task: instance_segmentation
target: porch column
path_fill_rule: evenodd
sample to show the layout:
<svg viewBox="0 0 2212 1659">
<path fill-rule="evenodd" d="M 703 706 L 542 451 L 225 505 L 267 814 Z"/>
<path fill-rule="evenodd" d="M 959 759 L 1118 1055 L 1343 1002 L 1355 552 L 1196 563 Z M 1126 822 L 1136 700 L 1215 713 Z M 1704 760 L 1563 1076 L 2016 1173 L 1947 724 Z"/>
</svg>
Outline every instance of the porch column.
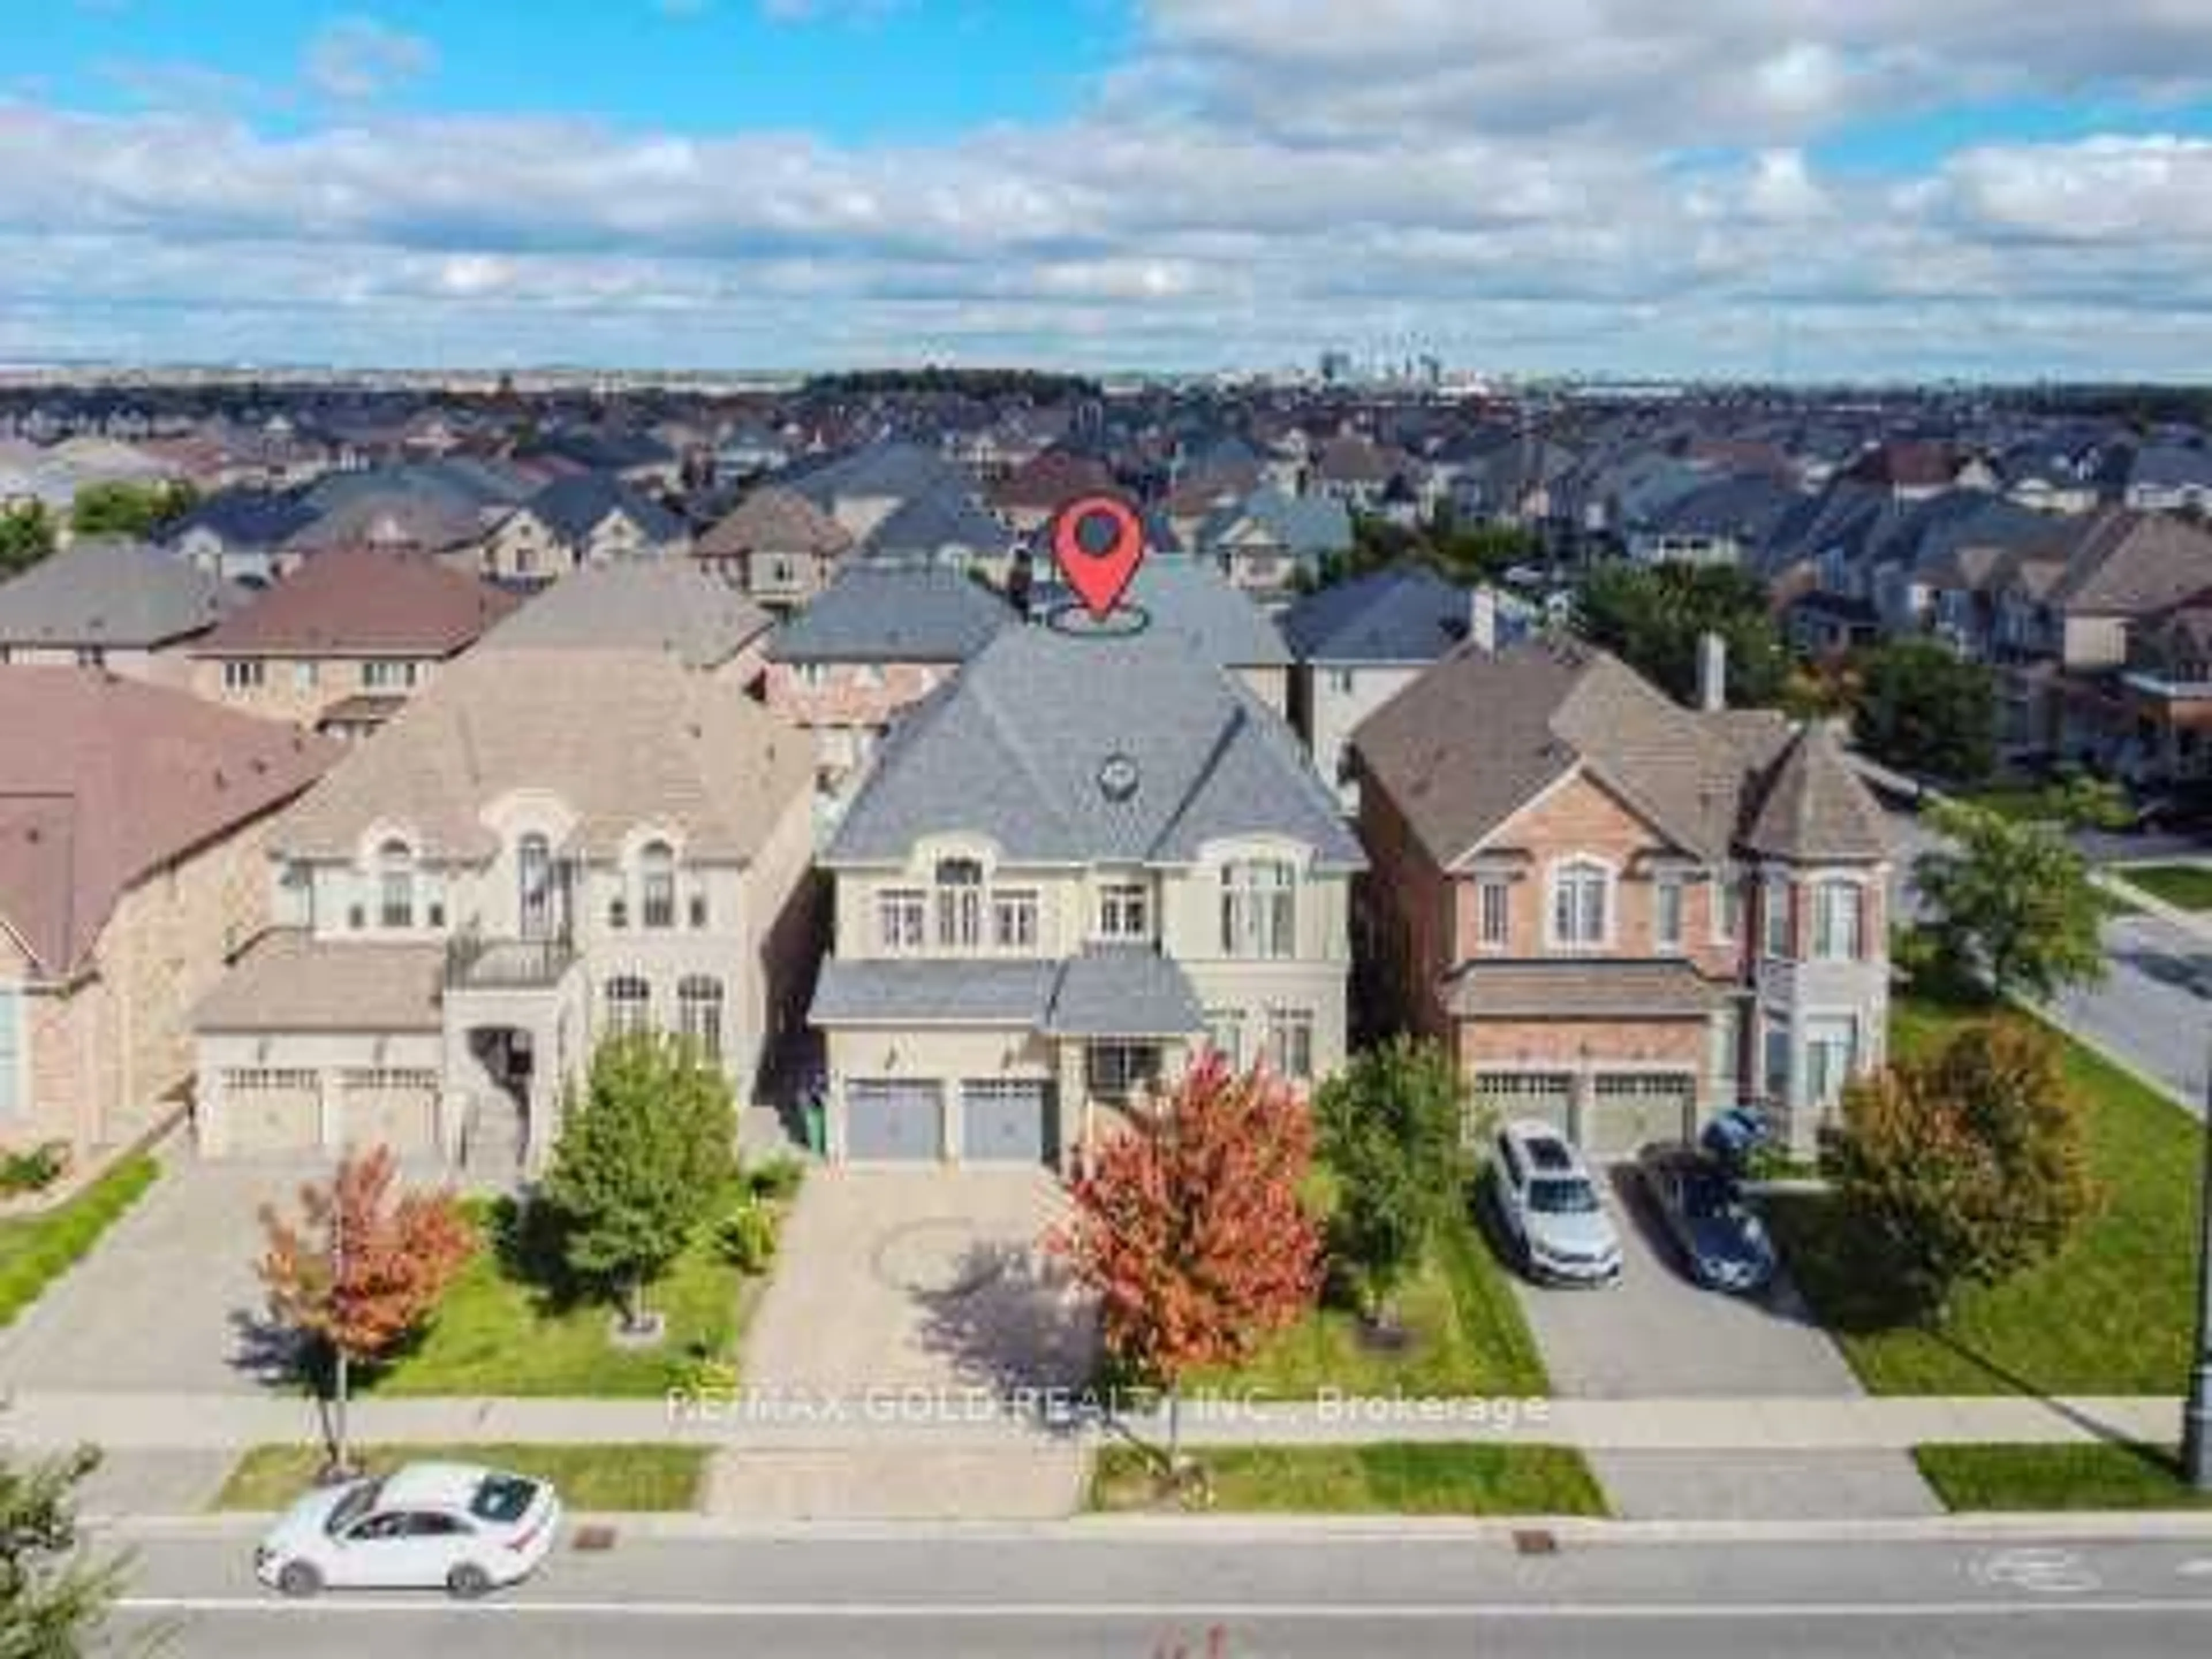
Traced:
<svg viewBox="0 0 2212 1659">
<path fill-rule="evenodd" d="M 326 1064 L 316 1070 L 317 1083 L 319 1132 L 321 1146 L 325 1152 L 338 1152 L 342 1146 L 343 1128 L 339 1094 L 336 1081 L 337 1067 Z"/>
</svg>

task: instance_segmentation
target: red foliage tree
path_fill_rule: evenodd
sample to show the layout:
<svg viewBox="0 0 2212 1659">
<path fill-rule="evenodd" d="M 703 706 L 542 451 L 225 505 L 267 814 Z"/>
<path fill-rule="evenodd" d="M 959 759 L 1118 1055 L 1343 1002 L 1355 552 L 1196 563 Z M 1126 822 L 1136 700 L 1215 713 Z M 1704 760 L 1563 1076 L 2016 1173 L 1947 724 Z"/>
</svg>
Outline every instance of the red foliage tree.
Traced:
<svg viewBox="0 0 2212 1659">
<path fill-rule="evenodd" d="M 345 1156 L 330 1183 L 302 1185 L 296 1224 L 265 1205 L 259 1214 L 268 1245 L 258 1267 L 277 1320 L 325 1345 L 335 1359 L 335 1409 L 331 1421 L 331 1453 L 337 1468 L 347 1467 L 346 1414 L 349 1370 L 352 1361 L 374 1361 L 422 1324 L 477 1245 L 476 1236 L 450 1192 L 394 1192 L 396 1162 L 387 1146 Z"/>
<path fill-rule="evenodd" d="M 1128 1133 L 1109 1141 L 1073 1191 L 1074 1213 L 1052 1241 L 1054 1249 L 1099 1300 L 1102 1336 L 1108 1355 L 1126 1374 L 1165 1390 L 1169 1409 L 1169 1463 L 1175 1465 L 1182 1382 L 1192 1370 L 1244 1361 L 1264 1337 L 1291 1323 L 1311 1306 L 1321 1284 L 1322 1230 L 1298 1193 L 1311 1162 L 1314 1133 L 1307 1106 L 1283 1081 L 1260 1070 L 1239 1076 L 1209 1053 Z"/>
</svg>

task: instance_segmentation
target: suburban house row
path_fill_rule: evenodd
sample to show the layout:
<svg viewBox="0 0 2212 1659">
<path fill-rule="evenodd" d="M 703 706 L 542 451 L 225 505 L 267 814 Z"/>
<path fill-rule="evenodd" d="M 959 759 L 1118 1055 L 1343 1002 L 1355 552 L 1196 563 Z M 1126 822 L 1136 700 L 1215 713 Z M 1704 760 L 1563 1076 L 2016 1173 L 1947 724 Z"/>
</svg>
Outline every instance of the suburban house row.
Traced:
<svg viewBox="0 0 2212 1659">
<path fill-rule="evenodd" d="M 0 1142 L 61 1139 L 93 1158 L 186 1110 L 206 1156 L 299 1156 L 368 1140 L 498 1178 L 541 1169 L 592 1046 L 610 1033 L 653 1028 L 689 1037 L 752 1103 L 811 1044 L 830 1157 L 874 1163 L 1015 1159 L 1064 1168 L 1202 1047 L 1308 1084 L 1340 1067 L 1355 1038 L 1407 1028 L 1449 1042 L 1467 1080 L 1471 1112 L 1544 1115 L 1608 1157 L 1752 1099 L 1807 1146 L 1848 1079 L 1882 1059 L 1889 852 L 1879 814 L 1826 728 L 1722 708 L 1716 654 L 1699 707 L 1675 705 L 1616 661 L 1428 576 L 1389 571 L 1316 594 L 1274 626 L 1212 570 L 1163 559 L 1141 583 L 1143 626 L 1091 626 L 1064 608 L 1020 615 L 979 586 L 936 570 L 842 577 L 783 626 L 695 565 L 607 565 L 569 577 L 447 653 L 349 744 L 157 682 L 84 666 L 0 666 Z"/>
</svg>

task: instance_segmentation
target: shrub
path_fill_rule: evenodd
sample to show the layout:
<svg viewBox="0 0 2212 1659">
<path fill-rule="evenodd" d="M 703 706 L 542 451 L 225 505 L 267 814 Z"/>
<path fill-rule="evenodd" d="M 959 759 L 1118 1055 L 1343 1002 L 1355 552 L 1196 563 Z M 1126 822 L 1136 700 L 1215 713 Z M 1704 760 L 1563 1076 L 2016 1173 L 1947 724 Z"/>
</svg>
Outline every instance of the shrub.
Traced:
<svg viewBox="0 0 2212 1659">
<path fill-rule="evenodd" d="M 778 1222 L 775 1212 L 757 1197 L 745 1200 L 720 1223 L 716 1230 L 717 1246 L 726 1261 L 750 1277 L 764 1273 L 772 1263 L 778 1246 Z"/>
<path fill-rule="evenodd" d="M 745 1172 L 747 1185 L 755 1198 L 781 1204 L 794 1197 L 805 1176 L 805 1165 L 799 1158 L 784 1152 Z"/>
<path fill-rule="evenodd" d="M 68 1169 L 70 1149 L 66 1142 L 52 1141 L 20 1152 L 0 1152 L 0 1196 L 39 1193 L 53 1184 Z"/>
</svg>

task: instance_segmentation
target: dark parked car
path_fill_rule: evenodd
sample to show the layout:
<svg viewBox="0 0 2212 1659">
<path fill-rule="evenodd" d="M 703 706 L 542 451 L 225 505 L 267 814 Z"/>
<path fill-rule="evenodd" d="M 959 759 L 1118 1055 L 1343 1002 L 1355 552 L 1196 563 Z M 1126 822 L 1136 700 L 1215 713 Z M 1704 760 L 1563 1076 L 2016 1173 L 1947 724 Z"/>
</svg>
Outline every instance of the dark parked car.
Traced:
<svg viewBox="0 0 2212 1659">
<path fill-rule="evenodd" d="M 1658 1146 L 1644 1149 L 1637 1167 L 1644 1191 L 1693 1279 L 1701 1285 L 1735 1294 L 1755 1293 L 1771 1282 L 1777 1266 L 1776 1250 L 1761 1221 L 1745 1200 L 1734 1176 L 1711 1158 L 1684 1146 Z"/>
</svg>

